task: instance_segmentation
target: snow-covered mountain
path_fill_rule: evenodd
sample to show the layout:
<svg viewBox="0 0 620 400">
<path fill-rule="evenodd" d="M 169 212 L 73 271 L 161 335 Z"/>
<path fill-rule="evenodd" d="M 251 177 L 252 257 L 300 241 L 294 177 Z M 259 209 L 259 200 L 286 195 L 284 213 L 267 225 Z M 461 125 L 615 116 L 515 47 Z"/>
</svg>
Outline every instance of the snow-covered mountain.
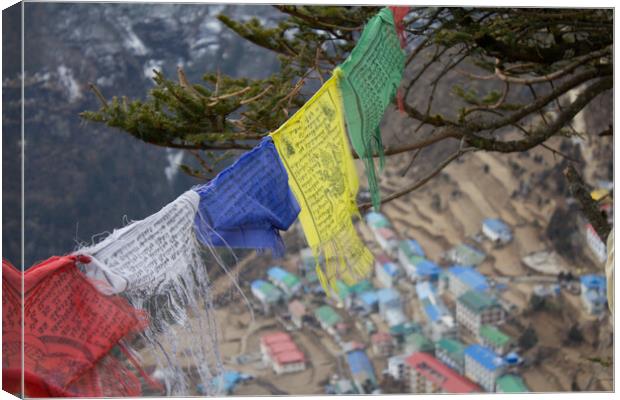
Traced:
<svg viewBox="0 0 620 400">
<path fill-rule="evenodd" d="M 90 242 L 93 235 L 120 227 L 125 215 L 130 219 L 140 219 L 154 212 L 199 181 L 179 172 L 178 163 L 190 161 L 183 153 L 146 144 L 122 132 L 80 120 L 79 111 L 98 109 L 97 99 L 88 89 L 90 82 L 96 83 L 106 97 L 144 98 L 152 85 L 152 69 L 163 70 L 167 76 L 176 76 L 177 65 L 182 65 L 190 81 L 198 82 L 204 73 L 219 70 L 228 75 L 263 77 L 276 71 L 279 65 L 274 55 L 242 40 L 215 18 L 221 12 L 239 19 L 255 16 L 267 21 L 278 19 L 280 14 L 270 6 L 175 4 L 131 4 L 25 3 L 25 50 L 25 265 L 73 250 L 79 242 Z M 4 12 L 3 145 L 3 256 L 20 265 L 20 158 L 21 146 L 20 123 L 20 4 Z"/>
</svg>

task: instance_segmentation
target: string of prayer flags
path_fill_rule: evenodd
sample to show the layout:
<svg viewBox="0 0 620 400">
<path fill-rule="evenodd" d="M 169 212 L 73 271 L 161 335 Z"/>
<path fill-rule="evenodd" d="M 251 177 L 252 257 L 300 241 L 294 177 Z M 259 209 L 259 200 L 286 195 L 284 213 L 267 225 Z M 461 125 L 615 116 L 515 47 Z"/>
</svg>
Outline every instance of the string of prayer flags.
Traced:
<svg viewBox="0 0 620 400">
<path fill-rule="evenodd" d="M 358 188 L 357 175 L 345 131 L 341 97 L 338 88 L 338 75 L 333 75 L 310 100 L 276 131 L 271 134 L 278 152 L 287 171 L 292 190 L 301 206 L 299 217 L 304 233 L 317 261 L 317 274 L 325 291 L 329 293 L 329 286 L 335 288 L 337 278 L 352 283 L 370 272 L 373 260 L 372 255 L 360 239 L 352 223 L 352 216 L 359 215 L 355 201 Z M 321 257 L 325 261 L 323 270 L 318 261 Z"/>
<path fill-rule="evenodd" d="M 142 393 L 140 380 L 125 364 L 122 360 L 111 354 L 111 350 L 129 340 L 145 326 L 145 316 L 118 296 L 106 296 L 98 292 L 77 269 L 75 255 L 51 258 L 29 269 L 23 274 L 3 259 L 2 268 L 3 304 L 3 389 L 15 394 L 20 393 L 30 397 L 64 397 L 68 396 L 91 397 L 138 396 Z M 21 298 L 22 276 L 24 281 L 24 328 L 22 341 Z M 22 393 L 22 362 L 23 360 L 24 388 Z M 24 347 L 22 360 L 22 342 Z"/>
<path fill-rule="evenodd" d="M 343 99 L 347 128 L 352 145 L 356 152 L 364 161 L 373 207 L 378 211 L 380 204 L 380 196 L 373 156 L 378 155 L 380 159 L 380 169 L 383 169 L 384 159 L 383 146 L 379 126 L 386 109 L 396 94 L 403 74 L 405 58 L 395 27 L 392 12 L 389 8 L 384 8 L 368 22 L 357 44 L 347 59 L 336 70 L 341 72 L 340 87 Z"/>
<path fill-rule="evenodd" d="M 267 136 L 252 150 L 244 154 L 232 165 L 221 172 L 211 181 L 194 189 L 200 196 L 200 202 L 195 220 L 197 236 L 201 242 L 211 246 L 225 246 L 233 248 L 271 249 L 273 256 L 280 257 L 284 255 L 284 244 L 278 230 L 287 230 L 296 219 L 301 209 L 289 187 L 287 174 L 271 138 Z"/>
<path fill-rule="evenodd" d="M 147 312 L 151 321 L 141 336 L 156 367 L 162 372 L 167 395 L 187 395 L 190 391 L 189 367 L 195 366 L 197 374 L 202 382 L 210 382 L 221 373 L 222 367 L 218 346 L 217 333 L 210 293 L 209 280 L 203 252 L 194 232 L 194 223 L 201 195 L 190 189 L 156 213 L 113 232 L 101 242 L 79 250 L 77 254 L 84 254 L 91 258 L 90 262 L 82 265 L 83 273 L 104 293 L 121 293 L 136 308 Z M 208 248 L 216 262 L 223 266 L 222 261 L 212 248 Z"/>
</svg>

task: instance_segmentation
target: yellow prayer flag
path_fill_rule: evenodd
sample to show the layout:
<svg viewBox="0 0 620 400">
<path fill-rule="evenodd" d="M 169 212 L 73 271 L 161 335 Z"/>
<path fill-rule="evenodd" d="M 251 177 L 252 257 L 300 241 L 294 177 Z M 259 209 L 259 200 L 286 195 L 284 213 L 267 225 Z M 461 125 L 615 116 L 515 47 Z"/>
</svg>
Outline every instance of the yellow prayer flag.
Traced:
<svg viewBox="0 0 620 400">
<path fill-rule="evenodd" d="M 358 188 L 358 179 L 345 129 L 342 102 L 338 84 L 338 75 L 333 75 L 309 101 L 275 132 L 271 135 L 289 176 L 289 184 L 301 207 L 299 217 L 308 242 L 317 260 L 323 255 L 325 265 L 323 270 L 317 265 L 317 274 L 325 290 L 329 293 L 328 286 L 335 288 L 336 279 L 340 279 L 349 285 L 363 277 L 367 276 L 371 269 L 373 260 L 372 255 L 360 239 L 352 223 L 352 216 L 359 214 L 355 201 Z"/>
</svg>

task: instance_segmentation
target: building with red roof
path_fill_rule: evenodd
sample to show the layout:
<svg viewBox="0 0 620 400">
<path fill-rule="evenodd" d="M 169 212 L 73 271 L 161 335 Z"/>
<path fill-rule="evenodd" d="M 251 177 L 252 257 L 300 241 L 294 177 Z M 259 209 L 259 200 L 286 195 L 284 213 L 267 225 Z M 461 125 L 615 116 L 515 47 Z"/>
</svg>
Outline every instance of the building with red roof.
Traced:
<svg viewBox="0 0 620 400">
<path fill-rule="evenodd" d="M 284 332 L 272 332 L 261 337 L 260 342 L 261 351 L 264 361 L 270 364 L 277 375 L 281 374 L 305 370 L 305 356 L 293 341 L 290 335 Z"/>
<path fill-rule="evenodd" d="M 406 374 L 410 391 L 416 393 L 466 393 L 483 392 L 480 387 L 465 377 L 459 374 L 428 353 L 420 352 L 416 352 L 405 359 L 406 369 Z"/>
</svg>

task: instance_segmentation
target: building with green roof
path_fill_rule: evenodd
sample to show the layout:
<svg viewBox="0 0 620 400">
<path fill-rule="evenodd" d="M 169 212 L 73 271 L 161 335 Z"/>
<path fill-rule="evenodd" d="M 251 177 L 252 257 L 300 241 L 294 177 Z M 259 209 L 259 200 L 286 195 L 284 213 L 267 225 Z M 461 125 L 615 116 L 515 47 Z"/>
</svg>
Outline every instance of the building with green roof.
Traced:
<svg viewBox="0 0 620 400">
<path fill-rule="evenodd" d="M 486 324 L 483 324 L 480 328 L 478 337 L 483 344 L 491 348 L 495 351 L 500 354 L 505 354 L 512 341 L 512 338 L 494 326 Z"/>
<path fill-rule="evenodd" d="M 443 338 L 435 343 L 435 356 L 444 363 L 461 374 L 464 374 L 464 350 L 465 346 L 459 341 L 451 338 Z"/>
<path fill-rule="evenodd" d="M 483 252 L 469 245 L 465 244 L 460 244 L 450 249 L 446 254 L 446 258 L 456 264 L 468 266 L 475 266 L 481 264 L 485 260 L 486 256 Z"/>
<path fill-rule="evenodd" d="M 428 353 L 433 354 L 435 349 L 434 343 L 420 332 L 414 332 L 405 337 L 404 349 L 406 354 L 410 354 L 414 352 L 424 352 Z"/>
<path fill-rule="evenodd" d="M 457 322 L 459 326 L 464 328 L 477 337 L 479 333 L 481 325 L 486 324 L 495 324 L 500 322 L 505 318 L 505 313 L 496 298 L 486 293 L 470 290 L 457 298 L 456 315 Z"/>
<path fill-rule="evenodd" d="M 328 332 L 328 333 L 333 334 L 336 332 L 336 324 L 342 321 L 340 316 L 333 308 L 328 305 L 324 305 L 315 310 L 315 317 L 319 322 L 322 328 Z"/>
<path fill-rule="evenodd" d="M 520 393 L 529 392 L 529 390 L 525 384 L 522 378 L 516 375 L 511 374 L 507 374 L 497 378 L 496 383 L 496 392 L 501 393 Z"/>
</svg>

